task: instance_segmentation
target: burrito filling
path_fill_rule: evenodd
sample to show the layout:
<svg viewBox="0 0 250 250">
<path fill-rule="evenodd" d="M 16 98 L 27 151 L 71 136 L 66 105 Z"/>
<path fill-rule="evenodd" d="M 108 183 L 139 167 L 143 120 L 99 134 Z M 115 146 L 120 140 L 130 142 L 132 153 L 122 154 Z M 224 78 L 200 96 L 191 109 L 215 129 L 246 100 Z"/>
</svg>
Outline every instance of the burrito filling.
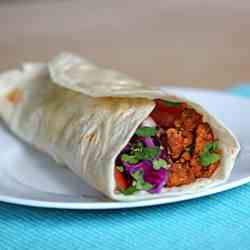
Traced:
<svg viewBox="0 0 250 250">
<path fill-rule="evenodd" d="M 221 152 L 218 146 L 219 142 L 215 137 L 213 131 L 208 123 L 203 121 L 203 117 L 186 103 L 166 101 L 155 99 L 156 106 L 149 116 L 137 129 L 134 135 L 129 142 L 116 159 L 115 168 L 115 177 L 117 190 L 127 195 L 133 194 L 135 192 L 144 190 L 150 193 L 159 193 L 163 187 L 176 187 L 193 183 L 197 178 L 207 178 L 211 177 L 218 167 L 221 159 Z"/>
</svg>

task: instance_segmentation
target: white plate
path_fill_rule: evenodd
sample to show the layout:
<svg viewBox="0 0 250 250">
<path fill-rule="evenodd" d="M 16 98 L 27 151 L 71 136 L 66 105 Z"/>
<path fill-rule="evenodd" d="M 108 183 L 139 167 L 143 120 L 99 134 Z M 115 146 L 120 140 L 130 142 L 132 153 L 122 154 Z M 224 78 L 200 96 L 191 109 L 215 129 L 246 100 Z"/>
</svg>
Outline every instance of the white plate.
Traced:
<svg viewBox="0 0 250 250">
<path fill-rule="evenodd" d="M 249 131 L 250 127 L 250 101 L 242 98 L 228 95 L 224 93 L 189 89 L 178 89 L 170 88 L 170 91 L 190 98 L 200 103 L 224 122 L 235 133 L 241 144 L 241 152 L 229 181 L 227 183 L 193 195 L 185 195 L 181 197 L 176 196 L 172 197 L 154 199 L 145 201 L 131 202 L 115 202 L 109 200 L 89 187 L 79 178 L 72 173 L 67 169 L 56 165 L 51 159 L 19 141 L 4 128 L 0 125 L 0 143 L 1 147 L 0 156 L 1 161 L 0 174 L 0 201 L 31 206 L 54 208 L 75 209 L 110 209 L 139 207 L 170 203 L 186 200 L 209 195 L 227 190 L 244 184 L 250 181 L 250 170 L 249 166 L 250 158 L 250 135 Z"/>
</svg>

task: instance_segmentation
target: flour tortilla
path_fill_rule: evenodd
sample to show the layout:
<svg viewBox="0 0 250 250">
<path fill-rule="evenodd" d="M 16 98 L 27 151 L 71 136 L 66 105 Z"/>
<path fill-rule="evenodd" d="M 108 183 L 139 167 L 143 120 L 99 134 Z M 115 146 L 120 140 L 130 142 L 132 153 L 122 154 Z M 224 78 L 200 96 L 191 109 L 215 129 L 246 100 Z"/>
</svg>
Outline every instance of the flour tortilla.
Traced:
<svg viewBox="0 0 250 250">
<path fill-rule="evenodd" d="M 149 199 L 177 195 L 194 192 L 225 182 L 230 175 L 240 148 L 239 144 L 231 131 L 199 105 L 183 98 L 172 96 L 159 88 L 152 88 L 125 75 L 116 71 L 101 68 L 75 55 L 68 53 L 62 53 L 48 63 L 32 63 L 24 64 L 22 68 L 2 73 L 0 77 L 0 116 L 16 135 L 36 148 L 48 154 L 58 162 L 64 164 L 91 186 L 112 199 L 124 201 Z M 204 120 L 210 124 L 216 136 L 220 141 L 220 146 L 223 151 L 223 158 L 217 171 L 210 179 L 200 179 L 192 184 L 169 189 L 164 187 L 160 194 L 151 194 L 143 191 L 127 196 L 116 191 L 116 185 L 114 177 L 114 162 L 117 156 L 129 141 L 137 128 L 149 115 L 156 105 L 152 100 L 156 98 L 160 98 L 165 100 L 186 102 L 204 116 Z"/>
</svg>

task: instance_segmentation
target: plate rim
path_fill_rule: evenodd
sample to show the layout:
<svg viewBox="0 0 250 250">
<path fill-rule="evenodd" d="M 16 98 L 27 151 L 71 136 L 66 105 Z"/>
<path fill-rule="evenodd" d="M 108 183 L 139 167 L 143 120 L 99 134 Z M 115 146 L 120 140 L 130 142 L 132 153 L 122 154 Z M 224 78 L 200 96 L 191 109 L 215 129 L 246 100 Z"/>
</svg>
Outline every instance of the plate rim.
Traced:
<svg viewBox="0 0 250 250">
<path fill-rule="evenodd" d="M 75 210 L 105 210 L 124 209 L 144 207 L 150 207 L 158 205 L 170 204 L 180 202 L 186 201 L 199 198 L 206 197 L 236 188 L 246 184 L 250 182 L 250 176 L 248 177 L 242 178 L 237 181 L 233 181 L 232 183 L 225 183 L 204 191 L 202 191 L 196 194 L 185 194 L 181 200 L 178 196 L 168 197 L 155 198 L 146 200 L 134 201 L 113 201 L 103 202 L 105 201 L 97 202 L 62 202 L 44 201 L 40 200 L 19 198 L 11 196 L 5 195 L 0 195 L 0 202 L 16 205 L 20 205 L 29 207 L 40 208 L 58 209 Z"/>
</svg>

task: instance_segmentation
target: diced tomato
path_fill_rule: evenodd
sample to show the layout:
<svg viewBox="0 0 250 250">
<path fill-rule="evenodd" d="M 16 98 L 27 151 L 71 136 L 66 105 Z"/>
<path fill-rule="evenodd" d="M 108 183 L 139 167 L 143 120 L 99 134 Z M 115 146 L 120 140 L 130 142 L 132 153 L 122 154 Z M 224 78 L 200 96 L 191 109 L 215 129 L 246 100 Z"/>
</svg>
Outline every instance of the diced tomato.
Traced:
<svg viewBox="0 0 250 250">
<path fill-rule="evenodd" d="M 168 107 L 166 103 L 164 103 L 164 101 L 157 99 L 156 101 L 155 99 L 156 105 L 154 109 L 151 113 L 150 115 L 157 124 L 158 126 L 167 128 L 172 126 L 174 125 L 174 121 L 180 116 L 183 110 L 184 105 L 181 104 L 180 107 L 171 107 L 173 106 Z"/>
<path fill-rule="evenodd" d="M 115 178 L 118 189 L 124 190 L 128 188 L 129 184 L 122 172 L 120 172 L 116 167 L 115 170 Z"/>
</svg>

